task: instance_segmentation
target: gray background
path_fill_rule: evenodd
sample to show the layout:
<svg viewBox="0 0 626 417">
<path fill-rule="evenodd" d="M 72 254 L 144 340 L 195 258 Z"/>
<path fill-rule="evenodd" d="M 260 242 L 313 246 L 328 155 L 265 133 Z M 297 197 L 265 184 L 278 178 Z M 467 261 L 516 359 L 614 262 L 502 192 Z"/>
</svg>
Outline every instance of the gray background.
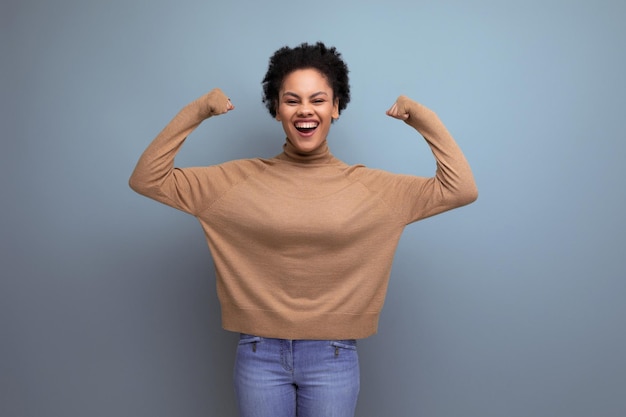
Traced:
<svg viewBox="0 0 626 417">
<path fill-rule="evenodd" d="M 231 371 L 236 336 L 221 330 L 212 261 L 196 219 L 134 194 L 126 182 L 142 150 L 181 107 L 213 87 L 221 87 L 237 106 L 236 111 L 202 125 L 185 145 L 177 161 L 180 166 L 213 164 L 230 159 L 277 154 L 284 139 L 281 127 L 262 109 L 260 84 L 270 54 L 281 46 L 321 40 L 338 47 L 351 68 L 353 100 L 328 138 L 334 154 L 346 161 L 402 173 L 432 175 L 435 166 L 427 146 L 409 127 L 383 114 L 399 94 L 406 94 L 437 111 L 462 146 L 474 169 L 481 196 L 476 204 L 409 226 L 400 242 L 379 334 L 360 343 L 363 380 L 357 416 L 504 417 L 623 417 L 626 413 L 626 330 L 625 145 L 626 4 L 622 1 L 402 1 L 230 2 L 141 0 L 81 1 L 3 0 L 1 7 L 1 133 L 0 415 L 4 417 L 234 416 Z"/>
</svg>

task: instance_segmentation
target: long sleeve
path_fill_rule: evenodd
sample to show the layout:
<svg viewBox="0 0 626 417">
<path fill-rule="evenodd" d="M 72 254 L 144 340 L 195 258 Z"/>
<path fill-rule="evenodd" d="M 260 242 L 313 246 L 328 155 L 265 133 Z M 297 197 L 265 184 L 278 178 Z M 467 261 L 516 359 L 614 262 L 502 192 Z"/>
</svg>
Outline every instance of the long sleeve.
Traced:
<svg viewBox="0 0 626 417">
<path fill-rule="evenodd" d="M 365 173 L 354 173 L 361 176 L 360 179 L 368 188 L 377 193 L 400 218 L 403 223 L 408 224 L 470 203 L 476 200 L 478 193 L 471 169 L 461 150 L 442 122 L 434 112 L 422 105 L 405 97 L 400 97 L 397 103 L 402 107 L 401 111 L 410 114 L 406 122 L 425 138 L 436 160 L 436 171 L 434 177 L 394 174 L 380 170 L 370 170 Z"/>
<path fill-rule="evenodd" d="M 220 191 L 215 187 L 224 183 L 220 179 L 220 173 L 222 169 L 218 166 L 213 167 L 187 168 L 182 169 L 173 167 L 175 157 L 188 135 L 199 126 L 202 121 L 214 115 L 222 114 L 227 111 L 228 99 L 219 89 L 215 89 L 184 107 L 156 137 L 142 154 L 129 180 L 130 187 L 140 194 L 189 213 L 195 214 L 208 203 L 206 199 Z"/>
<path fill-rule="evenodd" d="M 469 164 L 461 150 L 435 112 L 416 102 L 407 99 L 410 117 L 406 122 L 420 133 L 427 142 L 436 160 L 437 169 L 434 177 L 423 186 L 432 188 L 430 191 L 434 198 L 438 195 L 442 204 L 448 205 L 452 208 L 463 206 L 476 200 L 478 196 L 478 190 Z"/>
</svg>

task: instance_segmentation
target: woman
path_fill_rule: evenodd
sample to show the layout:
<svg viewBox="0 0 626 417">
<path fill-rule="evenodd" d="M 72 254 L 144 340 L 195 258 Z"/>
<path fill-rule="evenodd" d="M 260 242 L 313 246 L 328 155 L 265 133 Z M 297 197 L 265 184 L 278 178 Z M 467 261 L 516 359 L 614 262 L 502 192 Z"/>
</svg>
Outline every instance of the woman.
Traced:
<svg viewBox="0 0 626 417">
<path fill-rule="evenodd" d="M 203 227 L 215 264 L 224 329 L 241 333 L 235 364 L 235 392 L 242 417 L 316 416 L 339 417 L 353 416 L 359 388 L 359 368 L 355 340 L 375 334 L 386 291 L 393 257 L 401 233 L 407 224 L 473 202 L 478 195 L 469 164 L 435 112 L 401 95 L 386 114 L 407 123 L 425 138 L 437 161 L 436 175 L 431 178 L 394 174 L 357 165 L 350 166 L 331 155 L 326 139 L 330 128 L 350 100 L 348 68 L 335 48 L 304 43 L 294 48 L 282 47 L 272 56 L 263 82 L 264 102 L 271 115 L 281 123 L 286 136 L 283 152 L 272 158 L 236 160 L 214 166 L 182 169 L 174 167 L 174 158 L 187 136 L 204 120 L 236 109 L 222 90 L 215 89 L 183 108 L 146 149 L 131 176 L 130 186 L 139 193 L 196 216 Z"/>
</svg>

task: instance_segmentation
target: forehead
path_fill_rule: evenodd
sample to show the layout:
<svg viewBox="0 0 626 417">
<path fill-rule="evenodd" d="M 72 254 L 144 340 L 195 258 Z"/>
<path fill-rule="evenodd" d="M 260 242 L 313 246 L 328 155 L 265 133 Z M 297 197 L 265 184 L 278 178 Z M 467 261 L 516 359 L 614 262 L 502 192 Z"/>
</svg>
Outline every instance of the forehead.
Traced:
<svg viewBox="0 0 626 417">
<path fill-rule="evenodd" d="M 281 91 L 300 92 L 316 92 L 323 91 L 328 92 L 332 91 L 327 79 L 322 73 L 315 69 L 300 69 L 292 72 L 285 76 L 283 80 Z"/>
</svg>

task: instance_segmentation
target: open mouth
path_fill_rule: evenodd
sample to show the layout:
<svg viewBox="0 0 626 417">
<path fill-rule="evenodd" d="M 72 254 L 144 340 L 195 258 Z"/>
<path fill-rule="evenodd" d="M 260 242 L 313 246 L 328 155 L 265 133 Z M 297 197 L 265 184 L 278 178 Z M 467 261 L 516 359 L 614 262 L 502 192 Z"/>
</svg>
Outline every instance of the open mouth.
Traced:
<svg viewBox="0 0 626 417">
<path fill-rule="evenodd" d="M 319 123 L 315 122 L 297 122 L 296 124 L 295 122 L 295 127 L 299 132 L 304 133 L 308 133 L 312 132 L 318 127 Z"/>
</svg>

